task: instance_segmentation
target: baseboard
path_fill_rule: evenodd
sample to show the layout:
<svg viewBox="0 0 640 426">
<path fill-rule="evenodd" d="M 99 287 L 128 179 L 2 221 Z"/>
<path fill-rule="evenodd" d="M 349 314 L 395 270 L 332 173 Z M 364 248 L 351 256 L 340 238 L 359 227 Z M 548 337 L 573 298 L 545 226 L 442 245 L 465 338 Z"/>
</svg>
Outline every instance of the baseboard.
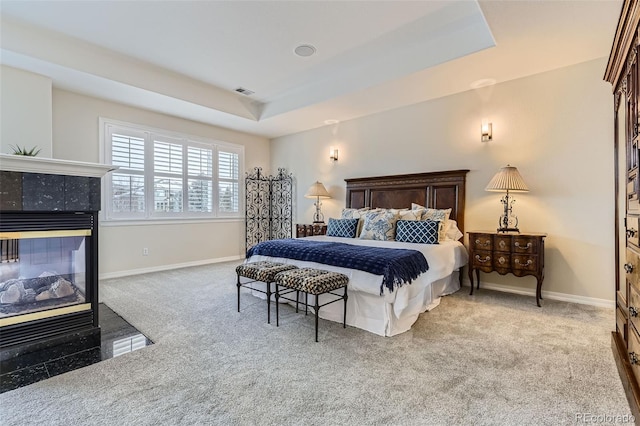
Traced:
<svg viewBox="0 0 640 426">
<path fill-rule="evenodd" d="M 100 274 L 99 278 L 100 280 L 130 276 L 176 269 L 190 267 L 226 262 L 245 259 L 245 255 L 239 255 L 235 256 L 231 256 L 220 258 L 210 259 L 174 264 L 128 270 L 105 273 Z"/>
<path fill-rule="evenodd" d="M 615 308 L 615 301 L 613 300 L 594 298 L 569 294 L 542 290 L 542 294 L 543 300 L 546 299 L 570 302 L 600 307 L 611 308 Z M 524 289 L 519 287 L 515 287 L 491 283 L 487 283 L 483 281 L 480 286 L 480 289 L 486 289 L 499 291 L 522 295 L 531 296 L 535 298 L 535 289 Z M 470 282 L 466 279 L 463 284 L 468 287 Z"/>
</svg>

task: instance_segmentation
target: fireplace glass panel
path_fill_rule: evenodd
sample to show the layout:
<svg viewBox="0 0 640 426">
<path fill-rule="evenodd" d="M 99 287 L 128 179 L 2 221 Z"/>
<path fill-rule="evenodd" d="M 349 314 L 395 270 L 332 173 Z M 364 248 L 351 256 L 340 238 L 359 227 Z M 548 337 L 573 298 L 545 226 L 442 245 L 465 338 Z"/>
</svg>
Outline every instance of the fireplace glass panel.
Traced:
<svg viewBox="0 0 640 426">
<path fill-rule="evenodd" d="M 85 303 L 86 297 L 87 238 L 91 235 L 89 230 L 63 231 L 11 232 L 0 233 L 0 318 L 8 317 Z"/>
</svg>

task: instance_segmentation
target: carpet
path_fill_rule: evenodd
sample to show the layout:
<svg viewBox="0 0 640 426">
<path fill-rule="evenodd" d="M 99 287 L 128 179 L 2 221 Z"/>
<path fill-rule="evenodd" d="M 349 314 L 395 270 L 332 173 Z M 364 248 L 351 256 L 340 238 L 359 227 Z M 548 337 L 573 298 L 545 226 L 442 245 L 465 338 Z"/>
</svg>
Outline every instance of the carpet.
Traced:
<svg viewBox="0 0 640 426">
<path fill-rule="evenodd" d="M 542 425 L 575 424 L 578 414 L 623 415 L 631 414 L 610 349 L 610 332 L 615 326 L 614 310 L 548 300 L 538 309 L 534 298 L 480 289 L 473 297 L 464 290 L 443 298 L 439 307 L 422 315 L 410 331 L 393 337 L 382 337 L 354 328 L 321 319 L 318 344 L 314 342 L 314 316 L 295 313 L 288 305 L 281 309 L 280 328 L 266 323 L 266 303 L 243 289 L 240 314 L 236 312 L 235 262 L 101 281 L 100 299 L 156 343 L 152 346 L 0 395 L 2 425 L 328 425 L 435 425 L 468 424 Z"/>
</svg>

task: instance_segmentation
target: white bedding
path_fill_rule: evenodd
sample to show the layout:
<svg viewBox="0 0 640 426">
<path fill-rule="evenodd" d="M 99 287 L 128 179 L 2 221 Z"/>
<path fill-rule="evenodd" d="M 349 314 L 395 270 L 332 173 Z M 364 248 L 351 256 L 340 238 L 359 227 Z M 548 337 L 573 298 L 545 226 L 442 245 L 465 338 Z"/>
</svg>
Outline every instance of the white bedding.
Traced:
<svg viewBox="0 0 640 426">
<path fill-rule="evenodd" d="M 455 292 L 460 288 L 457 271 L 468 262 L 468 254 L 464 246 L 459 241 L 446 241 L 434 245 L 407 243 L 392 241 L 378 241 L 322 236 L 306 237 L 318 241 L 331 241 L 366 246 L 413 249 L 422 252 L 427 260 L 429 267 L 428 271 L 422 274 L 410 284 L 405 284 L 391 292 L 385 286 L 383 295 L 379 295 L 383 277 L 366 272 L 317 263 L 284 258 L 255 255 L 246 261 L 250 262 L 268 260 L 295 265 L 299 267 L 313 267 L 342 273 L 349 276 L 347 314 L 347 324 L 384 336 L 391 336 L 409 330 L 420 314 L 437 306 L 441 296 Z M 342 322 L 343 304 L 339 302 L 322 307 L 318 316 L 325 319 Z M 325 298 L 334 296 L 321 296 L 320 303 L 324 302 Z M 255 295 L 265 297 L 260 293 L 254 292 Z"/>
</svg>

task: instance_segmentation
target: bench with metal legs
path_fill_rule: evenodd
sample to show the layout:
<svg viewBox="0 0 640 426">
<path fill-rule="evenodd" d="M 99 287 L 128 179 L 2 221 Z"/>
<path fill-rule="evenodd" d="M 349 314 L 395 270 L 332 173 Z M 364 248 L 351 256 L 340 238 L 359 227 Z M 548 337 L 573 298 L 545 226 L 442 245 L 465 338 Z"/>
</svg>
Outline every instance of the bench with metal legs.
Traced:
<svg viewBox="0 0 640 426">
<path fill-rule="evenodd" d="M 347 291 L 348 277 L 344 274 L 312 268 L 302 268 L 298 269 L 281 272 L 276 275 L 274 281 L 276 285 L 275 291 L 276 307 L 276 325 L 279 326 L 279 299 L 281 298 L 296 303 L 296 312 L 298 312 L 299 304 L 302 303 L 305 307 L 305 316 L 309 308 L 308 297 L 309 294 L 314 295 L 315 300 L 313 306 L 315 313 L 315 341 L 318 342 L 318 327 L 319 311 L 321 307 L 343 300 L 344 304 L 343 324 L 343 328 L 346 328 L 346 322 L 347 302 L 348 296 Z M 319 296 L 324 294 L 330 294 L 338 297 L 320 305 L 319 303 Z M 305 293 L 305 301 L 300 303 L 299 298 L 299 292 Z M 286 296 L 294 292 L 297 298 L 293 299 Z M 343 294 L 338 294 L 333 291 L 344 288 Z M 280 287 L 287 288 L 284 292 L 280 291 Z"/>
<path fill-rule="evenodd" d="M 236 268 L 237 280 L 237 308 L 240 313 L 240 288 L 256 282 L 262 282 L 266 283 L 266 290 L 257 289 L 253 286 L 249 287 L 253 290 L 265 294 L 267 299 L 267 320 L 270 324 L 270 307 L 272 291 L 271 290 L 271 285 L 274 281 L 277 274 L 284 271 L 297 269 L 297 266 L 280 263 L 267 261 L 261 261 L 257 262 L 253 262 L 240 265 Z M 241 277 L 247 278 L 252 281 L 241 282 Z"/>
</svg>

